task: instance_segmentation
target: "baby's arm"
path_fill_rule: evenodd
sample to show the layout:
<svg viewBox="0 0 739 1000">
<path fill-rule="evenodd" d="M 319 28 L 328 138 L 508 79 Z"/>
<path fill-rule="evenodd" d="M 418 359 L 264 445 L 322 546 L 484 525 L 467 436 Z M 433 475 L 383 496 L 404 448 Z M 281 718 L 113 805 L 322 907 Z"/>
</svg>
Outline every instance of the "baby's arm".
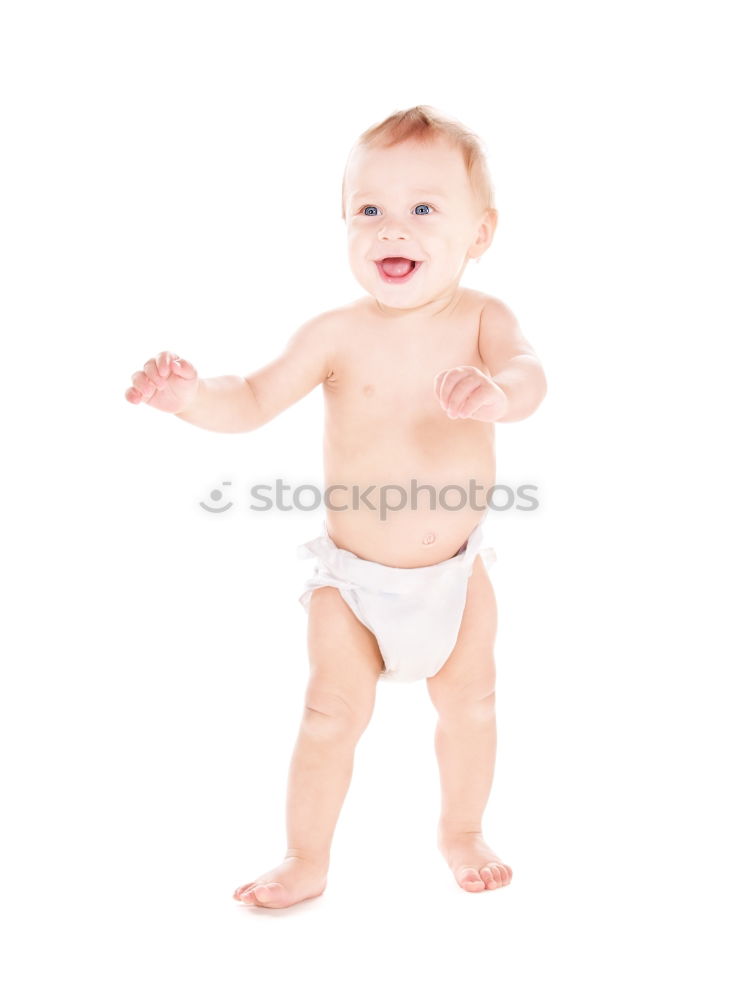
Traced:
<svg viewBox="0 0 739 1000">
<path fill-rule="evenodd" d="M 489 299 L 483 309 L 480 320 L 478 340 L 478 352 L 490 375 L 475 366 L 463 365 L 440 371 L 434 378 L 434 391 L 442 408 L 450 419 L 471 419 L 487 422 L 506 422 L 520 420 L 530 415 L 539 405 L 547 391 L 546 379 L 542 368 L 530 345 L 523 337 L 513 313 L 497 299 Z"/>
<path fill-rule="evenodd" d="M 175 414 L 182 419 L 208 430 L 236 433 L 253 430 L 263 425 L 303 397 L 331 374 L 331 334 L 333 327 L 329 313 L 323 313 L 303 324 L 289 339 L 282 353 L 274 360 L 246 377 L 231 375 L 200 379 L 194 400 L 184 409 Z"/>
<path fill-rule="evenodd" d="M 499 300 L 490 299 L 485 305 L 481 316 L 478 343 L 479 353 L 495 384 L 505 393 L 508 403 L 504 413 L 496 422 L 508 422 L 524 419 L 536 410 L 546 394 L 547 384 L 543 369 L 530 344 L 524 339 L 514 314 Z"/>
</svg>

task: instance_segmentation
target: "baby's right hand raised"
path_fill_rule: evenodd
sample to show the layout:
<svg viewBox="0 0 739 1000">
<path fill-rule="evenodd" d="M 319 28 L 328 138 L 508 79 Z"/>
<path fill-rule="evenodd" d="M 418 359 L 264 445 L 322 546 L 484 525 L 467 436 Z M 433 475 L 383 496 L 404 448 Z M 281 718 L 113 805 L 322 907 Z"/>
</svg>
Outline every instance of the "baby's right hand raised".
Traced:
<svg viewBox="0 0 739 1000">
<path fill-rule="evenodd" d="M 136 405 L 142 401 L 164 412 L 177 413 L 187 408 L 194 399 L 197 392 L 199 381 L 197 373 L 192 365 L 175 354 L 165 351 L 150 359 L 144 364 L 143 369 L 135 372 L 132 376 L 132 386 L 125 391 L 125 399 Z"/>
</svg>

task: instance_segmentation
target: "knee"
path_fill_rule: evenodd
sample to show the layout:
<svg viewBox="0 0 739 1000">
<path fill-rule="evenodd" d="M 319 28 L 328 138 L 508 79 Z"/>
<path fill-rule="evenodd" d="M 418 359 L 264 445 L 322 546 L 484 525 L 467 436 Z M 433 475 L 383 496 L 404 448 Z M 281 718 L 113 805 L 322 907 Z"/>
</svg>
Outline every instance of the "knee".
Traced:
<svg viewBox="0 0 739 1000">
<path fill-rule="evenodd" d="M 495 689 L 489 687 L 484 690 L 460 690 L 446 693 L 434 699 L 434 704 L 441 722 L 457 725 L 462 725 L 480 723 L 488 723 L 495 718 Z"/>
<path fill-rule="evenodd" d="M 350 702 L 345 696 L 338 692 L 322 690 L 320 691 L 309 691 L 306 697 L 303 715 L 303 726 L 312 735 L 319 739 L 357 739 L 369 723 L 373 706 Z"/>
</svg>

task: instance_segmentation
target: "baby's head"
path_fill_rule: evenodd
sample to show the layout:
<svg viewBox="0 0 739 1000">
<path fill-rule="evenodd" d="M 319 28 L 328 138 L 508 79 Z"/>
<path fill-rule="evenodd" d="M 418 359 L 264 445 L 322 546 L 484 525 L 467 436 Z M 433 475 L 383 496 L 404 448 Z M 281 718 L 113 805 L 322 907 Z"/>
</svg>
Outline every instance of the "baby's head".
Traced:
<svg viewBox="0 0 739 1000">
<path fill-rule="evenodd" d="M 456 289 L 469 259 L 480 257 L 491 243 L 497 221 L 493 189 L 480 139 L 459 122 L 444 117 L 428 106 L 419 106 L 404 112 L 398 112 L 363 133 L 352 148 L 346 165 L 342 187 L 342 216 L 347 224 L 350 266 L 359 283 L 379 302 L 393 309 L 412 309 L 433 300 L 440 300 Z M 383 268 L 378 261 L 388 258 L 397 258 Z"/>
</svg>

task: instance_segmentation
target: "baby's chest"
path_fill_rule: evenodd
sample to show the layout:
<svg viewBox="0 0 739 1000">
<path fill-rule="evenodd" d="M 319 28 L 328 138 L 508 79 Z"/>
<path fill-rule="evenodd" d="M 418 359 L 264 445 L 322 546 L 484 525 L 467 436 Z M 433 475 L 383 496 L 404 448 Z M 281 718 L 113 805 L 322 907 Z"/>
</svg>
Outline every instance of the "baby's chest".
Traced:
<svg viewBox="0 0 739 1000">
<path fill-rule="evenodd" d="M 379 368 L 367 366 L 346 373 L 342 384 L 337 384 L 337 396 L 347 408 L 355 406 L 369 416 L 399 419 L 411 416 L 415 418 L 435 414 L 438 407 L 434 390 L 434 383 L 437 373 L 452 365 L 447 362 L 432 364 L 426 362 L 406 363 L 396 359 Z"/>
<path fill-rule="evenodd" d="M 409 343 L 373 342 L 370 337 L 361 350 L 349 350 L 340 355 L 334 367 L 333 377 L 327 385 L 328 395 L 344 408 L 356 408 L 369 415 L 388 418 L 437 416 L 439 405 L 434 388 L 438 373 L 460 366 L 473 366 L 486 371 L 477 349 L 477 327 L 462 334 L 457 330 L 454 337 L 423 339 Z"/>
</svg>

